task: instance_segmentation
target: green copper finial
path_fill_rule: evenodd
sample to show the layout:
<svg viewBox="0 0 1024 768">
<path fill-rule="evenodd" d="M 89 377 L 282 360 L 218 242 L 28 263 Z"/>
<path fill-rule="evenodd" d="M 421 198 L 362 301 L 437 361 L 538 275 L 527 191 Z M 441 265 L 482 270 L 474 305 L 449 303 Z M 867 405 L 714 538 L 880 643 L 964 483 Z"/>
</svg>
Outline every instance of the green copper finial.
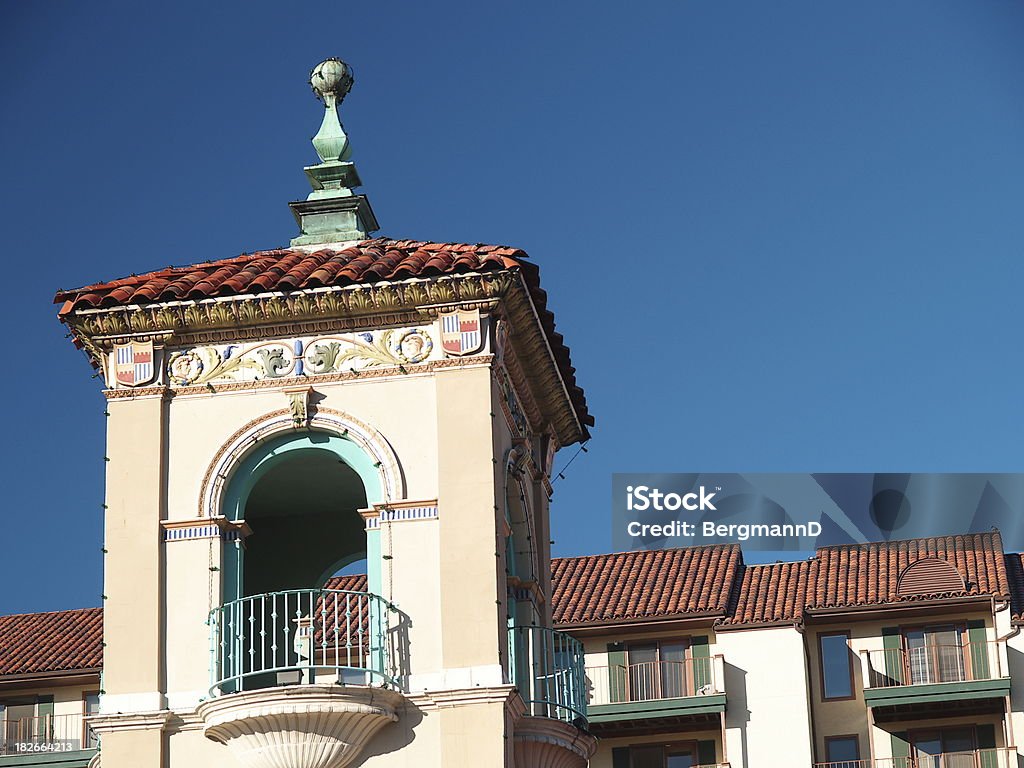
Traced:
<svg viewBox="0 0 1024 768">
<path fill-rule="evenodd" d="M 351 89 L 354 79 L 352 68 L 338 58 L 329 58 L 317 65 L 311 72 L 309 82 L 315 95 L 324 105 L 325 111 L 320 128 L 312 141 L 321 163 L 304 168 L 313 190 L 305 201 L 291 203 L 290 206 L 301 230 L 300 236 L 292 239 L 292 245 L 306 245 L 364 239 L 379 227 L 365 196 L 351 191 L 362 183 L 351 159 L 351 147 L 338 116 L 337 108 Z"/>
<path fill-rule="evenodd" d="M 351 151 L 347 137 L 340 122 L 337 112 L 338 107 L 354 83 L 353 71 L 347 64 L 336 58 L 329 58 L 316 66 L 312 71 L 310 77 L 310 84 L 316 96 L 325 106 L 325 114 L 319 130 L 312 142 L 322 162 L 349 160 Z"/>
</svg>

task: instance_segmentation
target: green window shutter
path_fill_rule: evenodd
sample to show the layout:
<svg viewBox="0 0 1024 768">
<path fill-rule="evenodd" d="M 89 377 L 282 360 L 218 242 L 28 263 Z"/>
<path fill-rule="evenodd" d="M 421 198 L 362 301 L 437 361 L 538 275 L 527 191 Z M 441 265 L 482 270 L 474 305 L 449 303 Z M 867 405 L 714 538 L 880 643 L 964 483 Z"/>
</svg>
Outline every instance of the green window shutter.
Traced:
<svg viewBox="0 0 1024 768">
<path fill-rule="evenodd" d="M 52 695 L 47 695 L 38 697 L 36 708 L 36 717 L 35 734 L 38 739 L 46 741 L 54 739 L 54 704 Z"/>
<path fill-rule="evenodd" d="M 630 753 L 628 747 L 614 747 L 612 750 L 612 768 L 630 768 Z"/>
<path fill-rule="evenodd" d="M 697 745 L 698 761 L 698 765 L 703 766 L 717 765 L 716 746 L 714 739 L 713 740 L 699 741 Z"/>
<path fill-rule="evenodd" d="M 984 620 L 973 620 L 967 622 L 968 636 L 968 648 L 972 680 L 989 680 L 990 674 L 987 638 Z"/>
<path fill-rule="evenodd" d="M 609 699 L 609 703 L 620 703 L 628 700 L 626 687 L 627 673 L 626 665 L 627 661 L 624 643 L 611 643 L 607 645 Z M 616 763 L 615 768 L 619 768 Z"/>
<path fill-rule="evenodd" d="M 979 753 L 979 760 L 980 768 L 1000 768 L 1000 756 L 996 750 L 996 739 L 995 726 L 991 724 L 976 726 L 976 737 Z"/>
<path fill-rule="evenodd" d="M 882 628 L 884 664 L 884 675 L 897 684 L 903 684 L 904 669 L 902 649 L 902 638 L 899 628 Z M 876 672 L 883 672 L 878 668 L 877 658 L 873 658 L 871 667 Z M 866 680 L 865 687 L 870 683 Z M 872 685 L 877 681 L 871 681 Z"/>
<path fill-rule="evenodd" d="M 692 661 L 694 692 L 698 691 L 704 686 L 712 683 L 712 670 L 708 637 L 704 635 L 690 638 L 690 654 Z"/>
<path fill-rule="evenodd" d="M 891 748 L 893 760 L 893 768 L 910 768 L 910 745 L 907 732 L 893 732 L 891 735 Z"/>
</svg>

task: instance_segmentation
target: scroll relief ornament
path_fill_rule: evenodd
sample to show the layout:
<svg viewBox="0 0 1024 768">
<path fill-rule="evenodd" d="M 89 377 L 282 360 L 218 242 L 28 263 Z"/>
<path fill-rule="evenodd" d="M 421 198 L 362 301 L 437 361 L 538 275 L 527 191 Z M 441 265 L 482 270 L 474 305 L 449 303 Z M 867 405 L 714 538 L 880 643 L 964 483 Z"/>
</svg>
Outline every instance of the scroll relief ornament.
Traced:
<svg viewBox="0 0 1024 768">
<path fill-rule="evenodd" d="M 225 345 L 196 347 L 177 351 L 170 355 L 167 362 L 168 377 L 172 386 L 180 387 L 219 382 L 252 381 L 306 375 L 319 375 L 420 363 L 430 359 L 435 347 L 430 331 L 422 328 L 404 328 L 260 343 L 252 345 Z"/>
</svg>

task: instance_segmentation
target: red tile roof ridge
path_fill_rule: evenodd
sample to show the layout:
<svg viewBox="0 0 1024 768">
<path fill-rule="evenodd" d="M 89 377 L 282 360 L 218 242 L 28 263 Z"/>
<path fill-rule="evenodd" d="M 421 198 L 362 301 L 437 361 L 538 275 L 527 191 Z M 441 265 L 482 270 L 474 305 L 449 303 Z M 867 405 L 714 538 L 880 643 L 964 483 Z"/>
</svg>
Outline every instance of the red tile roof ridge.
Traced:
<svg viewBox="0 0 1024 768">
<path fill-rule="evenodd" d="M 701 549 L 741 549 L 741 544 L 733 542 L 704 544 L 676 547 L 669 547 L 647 550 L 642 549 L 634 550 L 623 550 L 612 552 L 556 557 L 552 557 L 552 562 L 584 559 L 589 558 L 606 558 L 618 556 L 658 552 L 691 551 Z"/>
<path fill-rule="evenodd" d="M 883 548 L 889 548 L 912 544 L 946 542 L 958 539 L 964 540 L 969 539 L 983 539 L 987 538 L 998 539 L 1001 546 L 1001 533 L 997 530 L 981 532 L 954 534 L 926 537 L 921 537 L 873 542 L 856 543 L 856 542 L 828 545 L 816 548 L 816 553 L 820 552 L 853 548 L 862 549 L 866 547 Z"/>
<path fill-rule="evenodd" d="M 5 619 L 29 617 L 31 616 L 60 615 L 68 614 L 78 612 L 102 612 L 102 607 L 80 607 L 82 608 L 60 609 L 47 611 L 29 612 L 6 614 L 0 614 L 0 621 Z"/>
<path fill-rule="evenodd" d="M 292 254 L 310 257 L 318 255 L 339 255 L 369 247 L 420 250 L 431 252 L 478 252 L 482 254 L 508 257 L 518 259 L 529 259 L 528 254 L 522 249 L 512 246 L 496 244 L 448 242 L 438 242 L 408 239 L 397 239 L 380 237 L 366 240 L 346 242 L 343 248 L 337 249 L 328 246 L 342 243 L 327 244 L 323 247 L 282 247 L 243 252 L 234 256 L 210 259 L 186 264 L 168 266 L 109 280 L 99 280 L 77 288 L 63 289 L 57 292 L 54 303 L 59 303 L 61 296 L 103 288 L 109 289 L 117 287 L 137 285 L 158 276 L 170 276 L 189 273 L 197 269 L 248 263 L 263 258 L 282 258 Z"/>
</svg>

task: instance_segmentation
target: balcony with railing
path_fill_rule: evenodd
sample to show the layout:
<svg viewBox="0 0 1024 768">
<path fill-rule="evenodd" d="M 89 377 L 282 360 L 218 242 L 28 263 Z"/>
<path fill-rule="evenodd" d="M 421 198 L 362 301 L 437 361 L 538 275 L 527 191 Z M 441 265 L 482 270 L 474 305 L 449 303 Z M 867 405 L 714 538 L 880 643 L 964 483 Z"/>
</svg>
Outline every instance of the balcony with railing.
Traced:
<svg viewBox="0 0 1024 768">
<path fill-rule="evenodd" d="M 861 656 L 865 698 L 869 706 L 904 707 L 920 704 L 942 704 L 952 702 L 980 702 L 1004 697 L 1009 694 L 1010 682 L 1008 672 L 1005 641 L 983 641 L 957 644 L 929 644 L 913 648 L 896 648 L 862 651 Z"/>
<path fill-rule="evenodd" d="M 669 718 L 677 724 L 698 727 L 703 723 L 715 728 L 720 727 L 720 717 L 726 706 L 724 659 L 721 655 L 696 657 L 675 661 L 666 660 L 620 665 L 593 666 L 585 668 L 588 684 L 590 720 L 596 733 L 609 736 L 618 726 L 637 725 L 646 720 Z"/>
<path fill-rule="evenodd" d="M 5 718 L 0 712 L 0 723 L 2 727 L 0 745 L 0 765 L 39 765 L 86 766 L 96 753 L 99 739 L 88 725 L 82 714 L 51 714 L 29 717 Z"/>
<path fill-rule="evenodd" d="M 509 628 L 508 643 L 508 678 L 518 691 L 527 710 L 515 725 L 514 745 L 517 765 L 584 765 L 596 749 L 596 740 L 588 733 L 587 689 L 584 671 L 584 652 L 580 642 L 566 633 L 540 626 L 517 626 Z"/>
<path fill-rule="evenodd" d="M 962 752 L 954 752 L 931 755 L 921 755 L 914 757 L 904 757 L 873 760 L 855 760 L 815 763 L 813 768 L 1018 768 L 1018 754 L 1016 748 L 1009 748 L 986 749 Z"/>
<path fill-rule="evenodd" d="M 341 768 L 353 761 L 378 730 L 395 719 L 403 698 L 399 690 L 404 671 L 406 620 L 393 604 L 372 593 L 322 589 L 285 591 L 244 597 L 214 609 L 210 614 L 211 698 L 199 706 L 207 737 L 228 745 L 244 763 L 258 764 L 259 755 L 269 749 L 299 753 L 308 748 L 318 756 L 308 767 L 328 766 Z"/>
</svg>

